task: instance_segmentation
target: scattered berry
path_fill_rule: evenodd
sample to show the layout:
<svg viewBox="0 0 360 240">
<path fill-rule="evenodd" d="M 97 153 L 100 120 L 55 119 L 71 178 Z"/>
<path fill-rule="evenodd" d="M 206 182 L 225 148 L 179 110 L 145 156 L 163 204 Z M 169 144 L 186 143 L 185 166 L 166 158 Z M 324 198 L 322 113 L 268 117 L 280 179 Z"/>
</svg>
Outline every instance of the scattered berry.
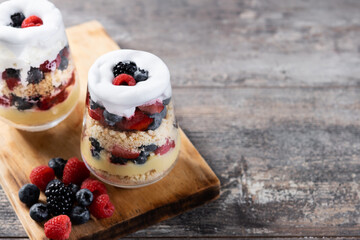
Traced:
<svg viewBox="0 0 360 240">
<path fill-rule="evenodd" d="M 69 215 L 71 220 L 72 224 L 77 225 L 83 224 L 89 221 L 90 217 L 90 213 L 88 209 L 85 207 L 79 206 L 75 206 L 72 210 Z"/>
<path fill-rule="evenodd" d="M 30 209 L 30 214 L 31 218 L 37 222 L 42 222 L 48 219 L 49 219 L 50 215 L 49 211 L 46 205 L 42 203 L 37 203 L 33 205 L 32 206 Z"/>
<path fill-rule="evenodd" d="M 105 185 L 101 182 L 97 180 L 89 178 L 82 183 L 81 188 L 82 189 L 87 189 L 91 192 L 93 193 L 94 198 L 95 198 L 100 195 L 105 194 L 107 194 L 107 190 Z"/>
<path fill-rule="evenodd" d="M 134 76 L 134 74 L 137 70 L 137 67 L 135 63 L 131 61 L 126 61 L 124 62 L 120 62 L 116 65 L 113 67 L 113 71 L 114 77 L 118 77 L 117 76 L 124 73 L 129 75 Z"/>
<path fill-rule="evenodd" d="M 139 109 L 144 112 L 148 114 L 150 114 L 161 113 L 165 107 L 164 106 L 161 102 L 157 101 L 155 103 L 150 105 L 146 105 L 138 106 Z"/>
<path fill-rule="evenodd" d="M 112 150 L 111 153 L 113 155 L 117 157 L 119 157 L 127 159 L 134 159 L 140 156 L 140 152 L 134 152 L 130 150 L 124 148 L 118 145 L 115 145 Z"/>
<path fill-rule="evenodd" d="M 71 210 L 73 203 L 73 196 L 72 192 L 70 188 L 66 186 L 62 182 L 58 181 L 50 183 L 47 187 L 45 194 L 47 200 L 48 208 L 53 215 L 68 214 Z"/>
<path fill-rule="evenodd" d="M 22 111 L 23 110 L 31 109 L 33 107 L 33 103 L 29 102 L 26 98 L 22 98 L 17 96 L 13 94 L 11 94 L 11 105 L 15 106 L 18 110 Z"/>
<path fill-rule="evenodd" d="M 93 200 L 93 196 L 92 192 L 88 189 L 85 188 L 80 190 L 76 193 L 76 199 L 79 204 L 80 205 L 85 207 L 89 206 L 92 202 Z"/>
<path fill-rule="evenodd" d="M 121 74 L 119 75 L 115 78 L 113 79 L 112 84 L 115 85 L 125 85 L 132 86 L 136 85 L 136 83 L 135 79 L 131 76 L 127 74 Z"/>
<path fill-rule="evenodd" d="M 44 75 L 42 71 L 38 68 L 31 67 L 29 71 L 28 70 L 28 75 L 27 79 L 28 83 L 34 84 L 38 84 L 39 83 L 44 79 Z"/>
<path fill-rule="evenodd" d="M 19 195 L 19 197 L 20 201 L 24 203 L 29 207 L 36 203 L 38 201 L 40 193 L 40 191 L 36 185 L 32 184 L 27 184 L 20 188 L 18 195 Z"/>
<path fill-rule="evenodd" d="M 48 162 L 48 166 L 51 167 L 54 171 L 57 178 L 61 179 L 63 175 L 63 171 L 65 166 L 67 162 L 67 161 L 62 158 L 53 158 Z"/>
<path fill-rule="evenodd" d="M 162 155 L 166 154 L 169 150 L 175 147 L 175 143 L 174 140 L 171 140 L 167 139 L 165 144 L 157 148 L 154 153 L 157 154 Z"/>
<path fill-rule="evenodd" d="M 9 25 L 16 28 L 20 28 L 25 18 L 24 14 L 21 12 L 17 12 L 19 13 L 15 13 L 10 17 L 12 21 L 13 22 Z"/>
<path fill-rule="evenodd" d="M 90 206 L 89 209 L 92 215 L 93 215 L 97 218 L 107 218 L 112 216 L 115 210 L 115 209 L 114 205 L 110 202 L 109 196 L 107 194 L 103 194 L 99 196 L 98 196 Z"/>
<path fill-rule="evenodd" d="M 122 121 L 123 117 L 111 113 L 106 110 L 104 110 L 103 114 L 105 121 L 109 126 L 113 126 L 118 122 Z"/>
<path fill-rule="evenodd" d="M 30 16 L 24 19 L 21 25 L 21 28 L 23 28 L 39 26 L 43 25 L 43 23 L 42 19 L 34 15 L 33 15 L 31 16 Z"/>
<path fill-rule="evenodd" d="M 64 184 L 68 184 L 72 183 L 80 185 L 83 181 L 85 179 L 89 177 L 90 173 L 86 166 L 84 162 L 80 161 L 78 158 L 74 157 L 69 159 L 65 166 L 63 174 L 63 180 Z"/>
<path fill-rule="evenodd" d="M 47 237 L 54 240 L 64 240 L 68 239 L 71 232 L 71 222 L 69 217 L 65 215 L 61 215 L 51 219 L 44 224 L 44 228 L 46 237 Z"/>
<path fill-rule="evenodd" d="M 134 74 L 134 78 L 136 82 L 139 82 L 144 81 L 148 79 L 148 71 L 140 69 L 138 69 Z"/>
<path fill-rule="evenodd" d="M 30 179 L 31 183 L 35 184 L 41 191 L 44 191 L 45 190 L 48 183 L 55 178 L 55 174 L 53 169 L 47 166 L 38 166 L 31 171 L 30 175 Z"/>
<path fill-rule="evenodd" d="M 100 152 L 105 148 L 102 148 L 100 144 L 95 138 L 91 137 L 90 136 L 89 141 L 91 142 L 91 146 L 92 145 L 90 150 L 93 157 L 96 158 L 100 158 Z"/>
</svg>

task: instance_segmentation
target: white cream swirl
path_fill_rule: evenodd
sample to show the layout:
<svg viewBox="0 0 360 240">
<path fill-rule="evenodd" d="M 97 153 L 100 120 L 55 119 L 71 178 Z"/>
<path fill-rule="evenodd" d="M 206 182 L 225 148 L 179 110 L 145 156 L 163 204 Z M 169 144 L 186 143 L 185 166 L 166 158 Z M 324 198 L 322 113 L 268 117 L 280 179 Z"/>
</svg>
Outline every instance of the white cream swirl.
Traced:
<svg viewBox="0 0 360 240">
<path fill-rule="evenodd" d="M 133 50 L 115 50 L 117 51 L 110 52 L 98 58 L 89 70 L 88 79 L 88 89 L 92 100 L 104 106 L 107 111 L 120 116 L 131 117 L 134 113 L 137 106 L 148 104 L 155 100 L 164 100 L 170 97 L 172 93 L 171 88 L 169 71 L 165 63 L 158 57 L 148 52 Z M 111 84 L 114 77 L 112 70 L 115 65 L 122 61 L 131 61 L 135 62 L 138 68 L 146 70 L 149 72 L 149 78 L 145 81 L 138 82 L 135 86 L 130 86 L 122 85 L 118 86 Z"/>
<path fill-rule="evenodd" d="M 53 4 L 46 0 L 11 0 L 0 4 L 0 71 L 9 68 L 21 69 L 21 81 L 23 85 L 27 85 L 26 80 L 28 70 L 32 67 L 38 67 L 47 60 L 51 61 L 55 59 L 60 50 L 64 48 L 68 44 L 62 17 L 61 13 Z M 9 26 L 11 22 L 11 15 L 18 12 L 22 12 L 26 18 L 34 14 L 43 20 L 43 25 L 37 27 L 21 28 L 16 28 Z"/>
</svg>

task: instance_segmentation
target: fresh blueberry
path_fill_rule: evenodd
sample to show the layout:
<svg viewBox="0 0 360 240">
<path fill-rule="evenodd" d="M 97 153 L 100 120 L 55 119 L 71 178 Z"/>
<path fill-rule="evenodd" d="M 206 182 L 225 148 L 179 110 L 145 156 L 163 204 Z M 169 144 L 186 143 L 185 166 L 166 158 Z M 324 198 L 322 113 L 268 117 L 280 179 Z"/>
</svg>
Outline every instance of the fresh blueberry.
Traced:
<svg viewBox="0 0 360 240">
<path fill-rule="evenodd" d="M 49 211 L 46 205 L 42 203 L 37 203 L 33 205 L 32 206 L 30 209 L 30 214 L 31 218 L 37 222 L 42 222 L 48 219 L 49 219 L 50 215 Z"/>
<path fill-rule="evenodd" d="M 69 62 L 67 57 L 63 56 L 61 58 L 61 62 L 58 68 L 58 69 L 63 71 L 63 70 L 67 69 L 68 65 Z"/>
<path fill-rule="evenodd" d="M 155 130 L 161 125 L 162 121 L 162 119 L 166 116 L 167 110 L 165 106 L 164 109 L 159 113 L 152 114 L 149 116 L 155 120 L 149 125 L 148 129 L 151 130 Z"/>
<path fill-rule="evenodd" d="M 40 192 L 39 188 L 36 185 L 32 184 L 27 184 L 20 188 L 18 195 L 19 195 L 19 197 L 20 201 L 24 203 L 28 206 L 30 207 L 31 206 L 37 202 L 39 198 Z"/>
<path fill-rule="evenodd" d="M 88 209 L 86 207 L 76 206 L 71 210 L 71 211 L 69 215 L 70 218 L 72 223 L 75 225 L 78 225 L 86 223 L 90 218 L 90 214 Z"/>
<path fill-rule="evenodd" d="M 168 98 L 164 100 L 163 99 L 163 103 L 164 105 L 168 105 L 170 103 L 171 99 L 171 98 L 172 97 Z"/>
<path fill-rule="evenodd" d="M 32 108 L 34 104 L 28 101 L 27 100 L 26 98 L 22 98 L 17 96 L 13 94 L 11 94 L 11 105 L 13 105 L 19 110 L 24 110 Z"/>
<path fill-rule="evenodd" d="M 91 137 L 90 136 L 89 141 L 90 141 L 92 146 L 91 147 L 91 153 L 94 158 L 100 158 L 100 152 L 105 148 L 102 148 L 100 144 L 95 138 Z"/>
<path fill-rule="evenodd" d="M 129 75 L 134 76 L 134 74 L 137 70 L 137 67 L 135 63 L 131 61 L 123 61 L 125 62 L 120 62 L 116 65 L 113 67 L 113 71 L 114 77 L 118 77 L 117 76 L 124 73 Z"/>
<path fill-rule="evenodd" d="M 67 161 L 62 158 L 53 158 L 48 162 L 48 166 L 51 167 L 54 171 L 57 178 L 61 179 L 63 175 L 63 171 L 65 166 L 67 162 Z"/>
<path fill-rule="evenodd" d="M 92 203 L 93 199 L 93 195 L 91 191 L 87 189 L 81 189 L 76 193 L 76 197 L 78 204 L 85 207 L 90 205 Z"/>
<path fill-rule="evenodd" d="M 90 108 L 93 110 L 99 108 L 101 108 L 101 104 L 100 106 L 99 104 L 95 102 L 90 98 Z"/>
<path fill-rule="evenodd" d="M 139 82 L 144 81 L 148 79 L 148 71 L 142 69 L 138 69 L 134 74 L 134 78 L 136 82 Z"/>
<path fill-rule="evenodd" d="M 19 12 L 17 13 L 15 13 L 10 17 L 12 21 L 12 23 L 10 24 L 12 27 L 19 28 L 21 27 L 23 20 L 24 22 L 25 17 L 23 13 Z"/>
<path fill-rule="evenodd" d="M 116 123 L 121 121 L 122 119 L 123 118 L 115 114 L 113 114 L 111 113 L 106 110 L 104 110 L 103 115 L 107 124 L 110 126 L 114 126 Z"/>
<path fill-rule="evenodd" d="M 124 165 L 127 163 L 128 159 L 123 158 L 114 156 L 115 155 L 111 155 L 110 159 L 111 163 L 117 164 Z"/>
<path fill-rule="evenodd" d="M 146 145 L 142 147 L 144 150 L 144 151 L 151 152 L 155 151 L 158 147 L 156 144 L 149 144 L 151 145 Z"/>
<path fill-rule="evenodd" d="M 29 71 L 28 70 L 28 75 L 27 79 L 28 83 L 37 84 L 41 82 L 44 78 L 44 75 L 42 71 L 38 68 L 31 67 Z"/>
<path fill-rule="evenodd" d="M 80 187 L 78 185 L 71 183 L 68 185 L 68 189 L 69 187 L 73 195 L 73 198 L 76 199 L 76 194 L 80 189 Z"/>
<path fill-rule="evenodd" d="M 136 159 L 132 160 L 135 164 L 143 164 L 147 161 L 148 157 L 150 154 L 150 153 L 145 151 L 141 151 L 140 155 Z"/>
</svg>

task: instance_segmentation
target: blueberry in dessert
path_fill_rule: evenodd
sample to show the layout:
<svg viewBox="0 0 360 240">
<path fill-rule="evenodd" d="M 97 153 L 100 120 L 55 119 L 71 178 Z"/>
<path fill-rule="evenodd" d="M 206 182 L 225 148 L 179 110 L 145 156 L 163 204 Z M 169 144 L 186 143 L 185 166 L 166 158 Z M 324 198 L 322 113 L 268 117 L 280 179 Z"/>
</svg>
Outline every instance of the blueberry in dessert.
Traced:
<svg viewBox="0 0 360 240">
<path fill-rule="evenodd" d="M 87 101 L 81 144 L 81 151 L 84 161 L 92 172 L 98 177 L 107 183 L 122 187 L 137 187 L 152 183 L 160 179 L 168 173 L 174 165 L 179 154 L 180 144 L 179 130 L 176 126 L 173 104 L 171 100 L 172 95 L 169 70 L 161 59 L 150 53 L 132 50 L 118 50 L 104 55 L 95 62 L 89 72 Z"/>
<path fill-rule="evenodd" d="M 30 131 L 42 131 L 54 126 L 60 122 L 70 113 L 77 103 L 79 92 L 79 85 L 76 79 L 76 71 L 70 51 L 61 14 L 53 4 L 46 0 L 10 0 L 0 4 L 0 47 L 1 51 L 0 58 L 0 119 L 17 128 Z"/>
</svg>

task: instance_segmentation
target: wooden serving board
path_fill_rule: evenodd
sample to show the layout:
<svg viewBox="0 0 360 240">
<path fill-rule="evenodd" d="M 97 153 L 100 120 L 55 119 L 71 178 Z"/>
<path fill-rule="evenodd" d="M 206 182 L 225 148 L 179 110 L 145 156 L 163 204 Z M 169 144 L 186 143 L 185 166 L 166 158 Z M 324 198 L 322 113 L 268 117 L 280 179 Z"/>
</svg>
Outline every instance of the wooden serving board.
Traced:
<svg viewBox="0 0 360 240">
<path fill-rule="evenodd" d="M 47 164 L 48 160 L 53 157 L 58 157 L 68 158 L 74 156 L 80 157 L 80 138 L 88 70 L 97 57 L 105 53 L 120 48 L 107 34 L 99 22 L 93 21 L 67 29 L 67 32 L 72 53 L 79 73 L 81 85 L 81 98 L 74 112 L 64 121 L 54 128 L 44 132 L 34 133 L 19 131 L 0 122 L 0 182 L 23 226 L 31 239 L 46 239 L 42 224 L 38 224 L 30 218 L 28 208 L 18 200 L 18 191 L 21 186 L 29 182 L 29 174 L 35 166 Z M 70 239 L 114 239 L 169 218 L 195 207 L 217 198 L 219 194 L 220 184 L 219 180 L 183 132 L 181 131 L 182 146 L 178 162 L 170 174 L 160 181 L 147 187 L 132 190 L 120 189 L 107 185 L 111 200 L 117 209 L 111 218 L 100 220 L 93 218 L 87 223 L 82 225 L 73 227 Z M 44 199 L 43 193 L 40 198 Z"/>
</svg>

